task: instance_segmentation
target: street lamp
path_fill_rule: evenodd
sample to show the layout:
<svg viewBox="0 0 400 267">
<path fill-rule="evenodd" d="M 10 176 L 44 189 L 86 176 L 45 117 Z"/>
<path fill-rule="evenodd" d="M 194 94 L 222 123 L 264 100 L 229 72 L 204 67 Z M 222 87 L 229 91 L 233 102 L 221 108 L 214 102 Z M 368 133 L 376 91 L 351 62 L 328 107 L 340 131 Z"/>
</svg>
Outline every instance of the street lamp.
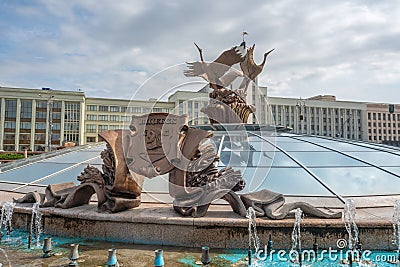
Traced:
<svg viewBox="0 0 400 267">
<path fill-rule="evenodd" d="M 303 110 L 305 106 L 306 108 L 305 100 L 302 100 L 301 98 L 296 102 L 296 106 L 300 112 L 299 118 L 300 120 L 300 126 L 301 128 L 300 133 L 303 134 L 304 123 L 304 119 Z"/>
<path fill-rule="evenodd" d="M 349 122 L 352 117 L 352 113 L 349 113 L 347 118 L 345 119 L 347 120 L 344 120 L 345 116 L 345 114 L 341 115 L 341 127 L 340 131 L 336 134 L 336 137 L 339 137 L 344 138 L 344 128 Z"/>
<path fill-rule="evenodd" d="M 51 152 L 52 138 L 52 130 L 53 126 L 52 115 L 53 103 L 54 95 L 52 94 L 50 94 L 47 99 L 46 101 L 47 101 L 48 119 L 48 128 L 47 145 L 47 151 L 50 152 Z M 39 94 L 39 97 L 46 97 L 41 94 Z"/>
</svg>

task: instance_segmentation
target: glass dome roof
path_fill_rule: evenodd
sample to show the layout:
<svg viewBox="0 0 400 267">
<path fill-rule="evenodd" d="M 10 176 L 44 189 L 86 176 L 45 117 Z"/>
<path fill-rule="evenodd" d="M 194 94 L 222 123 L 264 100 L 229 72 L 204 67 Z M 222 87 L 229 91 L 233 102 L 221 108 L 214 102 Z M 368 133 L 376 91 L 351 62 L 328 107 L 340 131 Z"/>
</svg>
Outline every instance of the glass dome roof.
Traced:
<svg viewBox="0 0 400 267">
<path fill-rule="evenodd" d="M 341 139 L 335 139 L 327 137 L 299 135 L 287 133 L 277 133 L 252 129 L 242 131 L 215 131 L 212 140 L 220 157 L 219 167 L 231 166 L 236 170 L 240 170 L 246 182 L 246 188 L 238 193 L 244 193 L 267 189 L 298 199 L 303 198 L 331 199 L 340 204 L 348 197 L 375 196 L 391 196 L 400 194 L 400 148 L 377 144 Z M 24 193 L 36 190 L 41 192 L 49 184 L 72 181 L 78 184 L 77 177 L 89 163 L 101 170 L 102 161 L 99 154 L 105 147 L 104 142 L 71 149 L 67 149 L 28 159 L 6 164 L 0 165 L 0 190 Z M 165 175 L 151 179 L 145 179 L 142 201 L 168 202 L 172 200 L 168 194 L 168 176 Z"/>
</svg>

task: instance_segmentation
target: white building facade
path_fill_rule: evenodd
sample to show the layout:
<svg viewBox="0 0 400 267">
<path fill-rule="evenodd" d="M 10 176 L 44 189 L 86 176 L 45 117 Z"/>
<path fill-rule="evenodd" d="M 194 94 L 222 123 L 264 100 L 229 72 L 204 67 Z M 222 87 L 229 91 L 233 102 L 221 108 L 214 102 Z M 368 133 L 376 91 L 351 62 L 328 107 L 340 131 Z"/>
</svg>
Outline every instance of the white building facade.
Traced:
<svg viewBox="0 0 400 267">
<path fill-rule="evenodd" d="M 269 118 L 272 124 L 281 125 L 293 128 L 293 132 L 302 134 L 327 136 L 332 137 L 338 137 L 356 140 L 368 140 L 367 118 L 366 115 L 367 104 L 361 102 L 339 101 L 317 97 L 306 99 L 285 98 L 277 97 L 268 97 L 268 105 L 270 106 L 272 117 Z"/>
<path fill-rule="evenodd" d="M 42 150 L 46 147 L 53 146 L 60 146 L 63 142 L 70 141 L 79 144 L 84 144 L 84 121 L 85 97 L 83 92 L 63 91 L 49 90 L 48 88 L 38 89 L 32 89 L 10 88 L 0 87 L 0 149 L 7 151 L 21 151 L 24 149 L 35 151 Z"/>
<path fill-rule="evenodd" d="M 67 142 L 73 142 L 79 145 L 98 141 L 98 133 L 107 130 L 126 129 L 131 120 L 131 116 L 154 112 L 167 112 L 180 115 L 188 115 L 189 125 L 209 124 L 208 117 L 200 110 L 209 103 L 209 88 L 205 87 L 199 91 L 177 91 L 168 97 L 168 101 L 147 100 L 149 101 L 85 97 L 84 92 L 41 89 L 32 89 L 0 87 L 0 150 L 11 151 L 20 151 L 24 149 L 36 151 L 53 146 L 60 146 Z M 256 107 L 256 113 L 250 117 L 248 123 L 269 124 L 281 125 L 292 128 L 294 133 L 335 137 L 357 140 L 398 145 L 400 138 L 400 105 L 392 105 L 379 103 L 369 103 L 349 101 L 337 101 L 334 96 L 318 96 L 305 99 L 274 97 L 267 97 L 267 88 L 252 85 L 248 92 L 247 101 Z M 388 109 L 393 106 L 393 110 Z"/>
</svg>

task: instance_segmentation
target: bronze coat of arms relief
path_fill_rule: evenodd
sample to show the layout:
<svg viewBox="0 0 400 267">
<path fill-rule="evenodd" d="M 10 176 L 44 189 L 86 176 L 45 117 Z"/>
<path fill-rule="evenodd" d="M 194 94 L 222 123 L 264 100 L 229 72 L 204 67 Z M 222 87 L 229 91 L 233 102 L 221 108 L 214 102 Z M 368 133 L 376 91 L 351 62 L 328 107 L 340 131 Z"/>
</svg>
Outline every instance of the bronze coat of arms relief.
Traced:
<svg viewBox="0 0 400 267">
<path fill-rule="evenodd" d="M 174 163 L 180 162 L 182 158 L 181 147 L 186 136 L 185 131 L 187 128 L 187 116 L 181 116 L 165 113 L 152 113 L 139 116 L 132 116 L 132 120 L 130 126 L 130 133 L 128 145 L 125 149 L 125 153 L 128 167 L 131 171 L 149 178 L 152 178 L 170 172 L 174 167 Z"/>
</svg>

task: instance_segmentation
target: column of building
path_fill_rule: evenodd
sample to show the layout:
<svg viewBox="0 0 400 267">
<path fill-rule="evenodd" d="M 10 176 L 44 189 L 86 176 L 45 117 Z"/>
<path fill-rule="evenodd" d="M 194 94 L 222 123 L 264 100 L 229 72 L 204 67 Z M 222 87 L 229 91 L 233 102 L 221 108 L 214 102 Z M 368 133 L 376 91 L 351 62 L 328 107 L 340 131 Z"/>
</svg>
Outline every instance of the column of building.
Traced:
<svg viewBox="0 0 400 267">
<path fill-rule="evenodd" d="M 5 100 L 6 99 L 2 98 L 0 100 L 0 134 L 0 150 L 3 150 L 4 131 L 5 117 Z"/>
</svg>

